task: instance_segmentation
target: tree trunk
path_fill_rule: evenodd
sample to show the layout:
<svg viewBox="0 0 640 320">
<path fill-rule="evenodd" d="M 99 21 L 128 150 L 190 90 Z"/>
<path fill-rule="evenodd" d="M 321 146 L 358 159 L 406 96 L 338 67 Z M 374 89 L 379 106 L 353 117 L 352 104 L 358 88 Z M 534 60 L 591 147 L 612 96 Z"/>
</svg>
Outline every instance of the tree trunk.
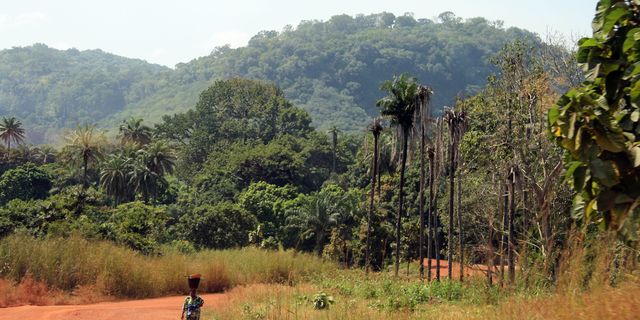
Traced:
<svg viewBox="0 0 640 320">
<path fill-rule="evenodd" d="M 87 156 L 83 156 L 83 188 L 86 189 L 87 189 L 88 185 L 87 175 L 88 167 L 88 160 Z"/>
<path fill-rule="evenodd" d="M 318 257 L 321 257 L 322 255 L 322 244 L 324 236 L 324 232 L 320 233 L 319 233 L 316 238 L 315 250 Z"/>
<path fill-rule="evenodd" d="M 428 280 L 431 281 L 432 279 L 432 259 L 433 255 L 434 225 L 433 211 L 434 195 L 434 185 L 433 185 L 435 173 L 434 172 L 434 156 L 433 151 L 434 150 L 430 149 L 428 154 L 429 158 L 429 201 L 427 218 L 428 222 L 427 252 L 427 258 Z"/>
<path fill-rule="evenodd" d="M 501 236 L 500 245 L 500 262 L 499 260 L 500 268 L 500 274 L 499 283 L 502 288 L 504 285 L 504 277 L 505 271 L 504 267 L 505 259 L 504 260 L 505 254 L 505 248 L 507 239 L 507 235 L 506 230 L 508 222 L 508 214 L 507 210 L 508 204 L 508 199 L 507 195 L 506 184 L 501 187 L 502 207 L 501 206 L 502 219 Z"/>
<path fill-rule="evenodd" d="M 458 175 L 457 204 L 458 228 L 459 226 L 459 243 L 460 265 L 460 281 L 462 282 L 464 279 L 464 256 L 463 231 L 463 227 L 461 209 L 462 182 L 462 171 L 459 171 Z"/>
<path fill-rule="evenodd" d="M 398 208 L 398 212 L 396 224 L 396 244 L 395 271 L 395 275 L 397 278 L 399 274 L 400 254 L 400 244 L 401 220 L 403 213 L 404 190 L 405 170 L 407 157 L 408 139 L 408 133 L 409 128 L 403 128 L 403 141 L 402 158 L 400 176 L 399 201 Z"/>
<path fill-rule="evenodd" d="M 421 125 L 421 133 L 420 156 L 420 170 L 419 203 L 419 215 L 420 213 L 419 222 L 419 266 L 420 280 L 424 280 L 424 196 L 425 174 L 425 164 L 424 153 L 425 141 L 424 122 Z"/>
<path fill-rule="evenodd" d="M 436 270 L 436 280 L 440 282 L 440 265 L 441 267 L 440 260 L 440 236 L 439 231 L 440 227 L 439 223 L 437 203 L 438 203 L 437 198 L 437 191 L 434 197 L 434 203 L 432 217 L 434 221 L 434 232 L 435 248 Z"/>
<path fill-rule="evenodd" d="M 381 198 L 381 178 L 380 167 L 381 165 L 379 160 L 376 168 L 377 182 L 377 191 L 379 199 Z M 379 145 L 378 147 L 378 157 L 379 155 Z"/>
<path fill-rule="evenodd" d="M 508 266 L 509 284 L 514 286 L 515 280 L 515 227 L 514 223 L 515 213 L 515 176 L 516 172 L 515 167 L 511 169 L 509 194 L 510 192 L 509 201 L 509 233 L 508 256 Z"/>
<path fill-rule="evenodd" d="M 374 200 L 375 192 L 376 178 L 378 161 L 378 135 L 374 133 L 374 148 L 373 161 L 372 172 L 371 187 L 370 204 L 368 216 L 367 221 L 367 241 L 365 251 L 365 271 L 368 275 L 370 264 L 371 237 L 371 232 L 372 226 L 371 226 L 374 209 Z"/>
<path fill-rule="evenodd" d="M 492 287 L 493 283 L 493 274 L 494 252 L 493 242 L 494 234 L 494 228 L 493 224 L 494 218 L 494 214 L 492 211 L 488 216 L 488 223 L 489 231 L 487 245 L 487 256 L 486 260 L 487 270 L 487 283 L 488 287 Z M 500 194 L 500 190 L 499 186 L 497 192 L 498 198 L 497 207 L 499 211 L 501 201 Z M 495 174 L 492 174 L 492 185 L 495 186 Z"/>
<path fill-rule="evenodd" d="M 455 152 L 453 132 L 453 128 L 450 128 L 451 133 L 450 138 L 451 139 L 449 149 L 450 172 L 449 181 L 449 211 L 448 242 L 447 246 L 448 250 L 448 274 L 449 280 L 452 280 L 452 266 L 453 240 L 453 229 L 454 207 L 455 178 Z"/>
</svg>

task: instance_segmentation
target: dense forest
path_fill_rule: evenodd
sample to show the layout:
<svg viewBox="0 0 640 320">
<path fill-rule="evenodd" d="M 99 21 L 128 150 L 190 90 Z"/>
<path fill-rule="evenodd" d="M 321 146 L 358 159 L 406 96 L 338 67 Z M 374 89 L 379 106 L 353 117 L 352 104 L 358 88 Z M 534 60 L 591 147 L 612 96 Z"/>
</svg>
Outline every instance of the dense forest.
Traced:
<svg viewBox="0 0 640 320">
<path fill-rule="evenodd" d="M 364 130 L 367 121 L 376 113 L 377 92 L 371 90 L 393 75 L 409 71 L 422 81 L 428 81 L 436 92 L 433 103 L 438 108 L 451 104 L 456 96 L 477 92 L 495 69 L 488 61 L 505 43 L 518 39 L 539 43 L 537 36 L 527 31 L 515 28 L 504 29 L 501 23 L 478 18 L 464 20 L 447 11 L 434 20 L 415 18 L 411 15 L 395 16 L 389 13 L 356 16 L 340 15 L 325 21 L 303 21 L 297 27 L 287 26 L 281 31 L 263 31 L 253 37 L 246 47 L 234 49 L 223 47 L 217 48 L 208 56 L 179 64 L 173 69 L 115 56 L 98 50 L 80 51 L 74 49 L 60 51 L 41 44 L 0 51 L 0 116 L 19 116 L 29 129 L 28 140 L 34 143 L 52 143 L 61 141 L 62 128 L 74 128 L 78 125 L 95 124 L 108 129 L 116 129 L 119 122 L 132 116 L 145 118 L 147 122 L 158 123 L 163 115 L 185 111 L 195 106 L 198 94 L 217 79 L 240 77 L 270 81 L 281 87 L 286 98 L 311 115 L 313 126 L 324 131 L 334 126 L 343 131 L 354 132 Z"/>
<path fill-rule="evenodd" d="M 0 122 L 0 277 L 17 283 L 31 276 L 53 288 L 74 292 L 81 285 L 93 285 L 106 295 L 140 298 L 140 291 L 131 288 L 149 288 L 149 295 L 180 293 L 180 285 L 172 285 L 179 271 L 168 268 L 174 259 L 211 261 L 216 254 L 241 257 L 231 264 L 250 264 L 267 282 L 295 286 L 301 278 L 292 271 L 332 264 L 317 282 L 341 294 L 347 314 L 351 307 L 366 311 L 358 317 L 368 319 L 369 310 L 382 319 L 401 309 L 403 318 L 421 318 L 441 302 L 468 299 L 470 304 L 487 306 L 492 319 L 497 301 L 507 308 L 565 289 L 569 300 L 587 291 L 606 296 L 609 289 L 638 291 L 637 264 L 640 225 L 640 5 L 629 1 L 599 1 L 592 37 L 580 39 L 576 53 L 558 50 L 558 43 L 543 43 L 531 34 L 516 29 L 502 30 L 499 25 L 476 19 L 463 22 L 448 13 L 440 16 L 440 22 L 382 15 L 336 17 L 327 22 L 306 22 L 280 33 L 264 33 L 251 40 L 250 46 L 236 50 L 220 48 L 210 56 L 170 69 L 149 66 L 148 74 L 171 80 L 118 114 L 123 116 L 172 91 L 193 97 L 193 108 L 173 108 L 174 113 L 157 119 L 132 116 L 119 121 L 114 137 L 87 123 L 65 133 L 61 148 L 24 143 L 31 130 L 20 115 L 3 117 Z M 102 258 L 111 252 L 157 267 L 157 279 L 130 273 Z M 344 110 L 360 110 L 362 117 L 336 112 L 326 117 L 311 105 L 348 97 L 355 105 Z M 437 52 L 449 48 L 442 61 L 413 53 L 408 49 L 383 49 L 395 40 L 410 48 L 410 38 Z M 62 271 L 76 268 L 73 252 L 88 249 L 97 262 L 84 261 L 97 271 L 78 270 L 84 277 L 69 276 Z M 362 60 L 352 50 L 338 54 L 353 43 L 375 43 Z M 297 291 L 285 293 L 299 306 L 309 300 Z M 324 100 L 313 97 L 328 88 L 344 88 Z M 354 57 L 353 61 L 374 61 L 372 65 L 344 64 L 338 57 Z M 321 290 L 314 298 L 314 308 L 331 300 Z M 210 290 L 228 290 L 232 280 L 212 277 L 223 284 Z M 243 273 L 223 266 L 209 274 Z M 264 258 L 266 255 L 286 259 L 287 267 Z M 568 306 L 571 311 L 591 304 L 583 301 Z M 252 314 L 251 304 L 241 306 L 243 316 Z M 313 49 L 290 55 L 303 44 Z M 264 304 L 274 306 L 271 288 Z M 447 45 L 432 47 L 425 44 L 441 41 Z M 465 270 L 473 269 L 475 277 L 472 281 Z M 70 250 L 59 244 L 69 238 Z M 36 258 L 29 252 L 45 252 Z"/>
</svg>

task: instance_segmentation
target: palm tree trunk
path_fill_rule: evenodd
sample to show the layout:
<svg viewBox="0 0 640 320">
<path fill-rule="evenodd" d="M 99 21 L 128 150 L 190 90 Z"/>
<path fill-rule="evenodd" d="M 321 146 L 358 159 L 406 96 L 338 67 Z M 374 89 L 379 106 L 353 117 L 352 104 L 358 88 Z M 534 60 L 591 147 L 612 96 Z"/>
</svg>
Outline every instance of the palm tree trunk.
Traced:
<svg viewBox="0 0 640 320">
<path fill-rule="evenodd" d="M 324 236 L 324 232 L 320 232 L 316 237 L 315 251 L 316 251 L 317 256 L 320 257 L 322 256 L 322 244 Z"/>
<path fill-rule="evenodd" d="M 464 279 L 464 254 L 463 233 L 463 229 L 461 209 L 462 178 L 462 171 L 458 172 L 457 207 L 458 224 L 459 230 L 459 243 L 460 265 L 460 281 L 462 282 Z"/>
<path fill-rule="evenodd" d="M 409 128 L 402 128 L 403 132 L 403 141 L 402 158 L 400 174 L 399 202 L 398 207 L 398 212 L 396 224 L 396 245 L 395 268 L 395 274 L 396 278 L 399 274 L 400 260 L 400 244 L 401 220 L 403 213 L 404 189 L 405 171 L 407 156 L 408 140 L 409 132 Z"/>
<path fill-rule="evenodd" d="M 453 128 L 450 128 L 451 133 L 450 138 L 451 139 L 449 149 L 450 172 L 449 181 L 449 213 L 448 238 L 448 242 L 447 246 L 448 250 L 448 276 L 449 280 L 452 280 L 452 265 L 453 241 L 453 229 L 454 207 L 455 178 L 455 152 L 453 132 Z"/>
<path fill-rule="evenodd" d="M 87 156 L 83 156 L 83 187 L 85 190 L 88 186 L 87 172 L 88 170 L 88 158 Z"/>
<path fill-rule="evenodd" d="M 420 213 L 419 222 L 419 267 L 420 279 L 424 281 L 424 197 L 425 175 L 425 161 L 424 154 L 425 140 L 424 123 L 421 123 L 421 132 L 420 155 L 420 169 L 419 202 L 419 215 Z"/>
<path fill-rule="evenodd" d="M 367 241 L 365 251 L 365 271 L 368 275 L 370 264 L 371 237 L 371 232 L 372 226 L 371 226 L 374 209 L 374 197 L 375 193 L 376 179 L 378 161 L 378 135 L 374 133 L 374 150 L 372 171 L 371 188 L 370 202 L 369 211 L 367 219 Z"/>
<path fill-rule="evenodd" d="M 434 159 L 433 150 L 430 149 L 428 153 L 429 159 L 429 201 L 427 217 L 428 230 L 427 245 L 427 258 L 428 280 L 431 281 L 432 277 L 432 263 L 431 259 L 433 255 L 433 250 L 432 246 L 433 242 L 433 226 L 434 222 L 433 215 L 434 190 L 433 186 L 434 176 Z"/>
<path fill-rule="evenodd" d="M 436 271 L 436 279 L 439 283 L 440 279 L 440 271 L 441 267 L 440 258 L 440 231 L 439 233 L 440 225 L 440 221 L 438 215 L 438 211 L 437 204 L 438 206 L 437 192 L 434 196 L 434 203 L 432 215 L 432 219 L 434 220 L 434 233 L 435 247 Z"/>
<path fill-rule="evenodd" d="M 377 182 L 377 189 L 378 197 L 381 198 L 381 175 L 380 170 L 381 164 L 379 160 L 376 168 Z M 379 156 L 379 146 L 378 147 L 378 158 Z M 379 140 L 378 143 L 379 144 Z"/>
</svg>

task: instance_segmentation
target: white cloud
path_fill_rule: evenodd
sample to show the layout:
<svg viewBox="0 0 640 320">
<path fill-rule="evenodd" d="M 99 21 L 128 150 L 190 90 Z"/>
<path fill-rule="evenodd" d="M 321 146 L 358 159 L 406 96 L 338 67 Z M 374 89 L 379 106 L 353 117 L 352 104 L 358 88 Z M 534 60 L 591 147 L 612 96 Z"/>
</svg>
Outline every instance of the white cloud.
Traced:
<svg viewBox="0 0 640 320">
<path fill-rule="evenodd" d="M 238 31 L 221 31 L 213 34 L 209 39 L 207 46 L 209 48 L 227 45 L 227 43 L 230 47 L 235 48 L 239 47 L 246 46 L 251 36 L 247 33 Z"/>
</svg>

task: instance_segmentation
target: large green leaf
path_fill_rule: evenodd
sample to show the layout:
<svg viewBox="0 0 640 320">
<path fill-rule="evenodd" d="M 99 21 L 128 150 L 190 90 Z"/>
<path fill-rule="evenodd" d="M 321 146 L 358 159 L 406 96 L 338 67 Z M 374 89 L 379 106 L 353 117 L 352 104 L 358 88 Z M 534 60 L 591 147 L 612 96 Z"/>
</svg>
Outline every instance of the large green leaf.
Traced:
<svg viewBox="0 0 640 320">
<path fill-rule="evenodd" d="M 621 18 L 628 14 L 627 8 L 621 7 L 615 7 L 610 11 L 608 12 L 604 19 L 601 32 L 604 33 L 609 34 Z"/>
<path fill-rule="evenodd" d="M 609 160 L 603 160 L 596 158 L 591 161 L 589 166 L 591 170 L 593 177 L 596 178 L 599 182 L 608 187 L 612 187 L 620 181 L 617 171 L 613 162 Z"/>
<path fill-rule="evenodd" d="M 624 144 L 625 140 L 624 136 L 622 134 L 614 133 L 608 131 L 604 131 L 601 129 L 596 128 L 594 131 L 594 135 L 598 146 L 605 150 L 613 152 L 622 152 L 625 148 Z"/>
</svg>

